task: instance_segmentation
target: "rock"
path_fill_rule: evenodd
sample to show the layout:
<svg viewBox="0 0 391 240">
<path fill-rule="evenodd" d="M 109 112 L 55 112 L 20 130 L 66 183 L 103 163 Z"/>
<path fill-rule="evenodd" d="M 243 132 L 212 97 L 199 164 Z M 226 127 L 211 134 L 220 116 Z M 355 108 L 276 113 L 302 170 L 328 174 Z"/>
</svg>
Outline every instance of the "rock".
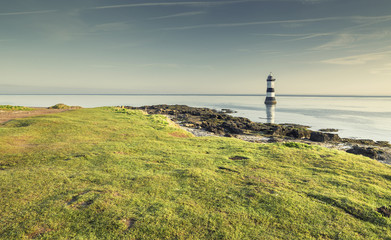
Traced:
<svg viewBox="0 0 391 240">
<path fill-rule="evenodd" d="M 368 139 L 355 139 L 347 138 L 343 138 L 342 141 L 344 142 L 353 143 L 365 145 L 377 145 L 375 141 Z"/>
<path fill-rule="evenodd" d="M 285 127 L 298 128 L 303 128 L 307 129 L 311 127 L 310 126 L 298 124 L 288 123 L 281 123 L 283 124 L 278 124 Z"/>
<path fill-rule="evenodd" d="M 323 129 L 319 129 L 320 132 L 338 132 L 339 130 L 338 129 L 330 128 L 325 128 Z"/>
<path fill-rule="evenodd" d="M 243 134 L 243 130 L 237 125 L 238 124 L 232 121 L 227 121 L 229 122 L 223 122 L 221 126 L 227 131 L 229 132 L 227 133 L 239 134 Z"/>
<path fill-rule="evenodd" d="M 312 131 L 310 135 L 310 139 L 311 141 L 320 142 L 336 142 L 341 141 L 341 138 L 336 134 L 326 133 L 314 131 Z"/>
<path fill-rule="evenodd" d="M 285 136 L 291 137 L 297 139 L 299 139 L 310 138 L 311 134 L 311 131 L 303 128 L 294 128 L 292 129 L 288 129 L 285 134 Z"/>
<path fill-rule="evenodd" d="M 387 141 L 378 141 L 377 140 L 376 145 L 384 147 L 391 147 L 391 144 Z"/>
<path fill-rule="evenodd" d="M 270 133 L 272 134 L 270 135 L 276 136 L 280 136 L 284 135 L 283 126 L 277 125 L 271 125 L 269 131 L 265 133 L 271 132 Z"/>
<path fill-rule="evenodd" d="M 268 142 L 271 143 L 282 142 L 284 141 L 280 138 L 272 137 L 270 138 L 269 138 Z"/>
<path fill-rule="evenodd" d="M 355 145 L 350 149 L 349 149 L 345 152 L 352 153 L 357 155 L 361 155 L 374 159 L 380 159 L 379 156 L 379 154 L 383 154 L 384 153 L 382 150 L 372 147 L 368 147 Z"/>
<path fill-rule="evenodd" d="M 201 128 L 216 134 L 230 136 L 240 134 L 260 134 L 262 133 L 270 136 L 283 137 L 287 136 L 291 138 L 298 139 L 310 138 L 311 131 L 307 129 L 309 127 L 295 124 L 285 124 L 281 125 L 275 124 L 266 124 L 253 122 L 246 118 L 240 117 L 234 117 L 225 113 L 232 112 L 228 109 L 224 109 L 219 112 L 215 110 L 206 108 L 196 108 L 183 105 L 156 105 L 152 106 L 143 106 L 138 108 L 126 107 L 124 108 L 141 109 L 150 114 L 163 114 L 172 116 L 172 120 L 179 122 L 187 127 L 197 128 Z"/>
<path fill-rule="evenodd" d="M 230 109 L 221 109 L 220 113 L 237 113 L 237 111 L 234 111 Z"/>
</svg>

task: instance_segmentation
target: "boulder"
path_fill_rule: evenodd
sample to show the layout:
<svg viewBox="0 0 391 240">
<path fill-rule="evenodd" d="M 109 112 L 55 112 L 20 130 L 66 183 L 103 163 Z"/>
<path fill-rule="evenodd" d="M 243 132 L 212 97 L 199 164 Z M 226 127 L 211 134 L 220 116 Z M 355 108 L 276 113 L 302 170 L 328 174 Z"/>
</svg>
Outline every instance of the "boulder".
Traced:
<svg viewBox="0 0 391 240">
<path fill-rule="evenodd" d="M 292 129 L 287 129 L 285 135 L 289 137 L 296 138 L 294 139 L 299 139 L 310 138 L 311 132 L 311 131 L 304 128 L 294 128 Z"/>
<path fill-rule="evenodd" d="M 384 152 L 382 150 L 372 147 L 367 147 L 355 145 L 350 149 L 349 149 L 345 152 L 352 153 L 357 155 L 361 155 L 374 159 L 380 159 L 379 156 L 379 154 L 381 154 Z"/>
<path fill-rule="evenodd" d="M 341 139 L 337 134 L 327 133 L 320 132 L 316 131 L 312 131 L 310 135 L 310 139 L 311 141 L 320 142 L 336 142 L 341 141 Z"/>
</svg>

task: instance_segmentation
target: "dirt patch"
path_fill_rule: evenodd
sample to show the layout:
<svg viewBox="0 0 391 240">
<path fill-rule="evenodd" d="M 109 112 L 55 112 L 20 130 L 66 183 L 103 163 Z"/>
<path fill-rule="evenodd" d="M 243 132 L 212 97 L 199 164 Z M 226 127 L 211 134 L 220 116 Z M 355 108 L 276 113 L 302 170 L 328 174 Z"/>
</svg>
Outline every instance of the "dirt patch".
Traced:
<svg viewBox="0 0 391 240">
<path fill-rule="evenodd" d="M 275 180 L 277 179 L 265 178 L 257 176 L 245 176 L 245 178 L 244 183 L 247 185 L 261 185 L 265 187 L 269 187 L 274 188 L 284 186 L 286 185 L 282 182 L 279 182 Z"/>
<path fill-rule="evenodd" d="M 10 145 L 15 146 L 20 146 L 24 147 L 29 146 L 31 145 L 26 143 L 30 142 L 29 141 L 33 139 L 33 137 L 31 136 L 11 136 L 7 139 L 10 139 L 7 141 Z"/>
<path fill-rule="evenodd" d="M 41 115 L 50 114 L 67 111 L 67 109 L 54 109 L 38 108 L 34 108 L 34 110 L 32 111 L 0 111 L 0 123 L 4 123 L 17 118 L 24 118 L 28 117 Z"/>
<path fill-rule="evenodd" d="M 183 138 L 187 138 L 189 137 L 188 134 L 181 132 L 173 132 L 168 134 L 174 137 Z"/>
<path fill-rule="evenodd" d="M 125 224 L 126 228 L 126 230 L 128 230 L 133 227 L 136 221 L 138 221 L 134 218 L 131 218 L 129 219 L 122 219 L 121 221 Z"/>
<path fill-rule="evenodd" d="M 40 227 L 36 227 L 34 231 L 26 236 L 30 239 L 35 239 L 40 237 L 47 232 L 49 232 L 53 230 L 51 229 L 46 227 L 38 226 Z"/>
</svg>

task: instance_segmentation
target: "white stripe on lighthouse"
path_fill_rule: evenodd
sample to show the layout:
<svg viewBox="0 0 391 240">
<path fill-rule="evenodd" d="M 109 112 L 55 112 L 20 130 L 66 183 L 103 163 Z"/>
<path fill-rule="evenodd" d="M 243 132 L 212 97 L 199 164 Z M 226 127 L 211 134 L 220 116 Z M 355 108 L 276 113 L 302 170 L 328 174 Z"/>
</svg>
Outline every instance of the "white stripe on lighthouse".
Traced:
<svg viewBox="0 0 391 240">
<path fill-rule="evenodd" d="M 275 93 L 273 92 L 268 92 L 267 95 L 267 97 L 275 97 Z"/>
</svg>

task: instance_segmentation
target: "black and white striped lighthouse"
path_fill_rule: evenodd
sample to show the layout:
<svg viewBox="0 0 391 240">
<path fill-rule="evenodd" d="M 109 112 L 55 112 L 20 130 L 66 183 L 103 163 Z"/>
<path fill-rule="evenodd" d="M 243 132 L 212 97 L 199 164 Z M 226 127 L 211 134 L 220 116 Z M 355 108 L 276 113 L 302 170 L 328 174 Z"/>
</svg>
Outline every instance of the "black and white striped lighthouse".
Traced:
<svg viewBox="0 0 391 240">
<path fill-rule="evenodd" d="M 275 94 L 274 83 L 276 79 L 273 78 L 272 73 L 270 73 L 267 79 L 267 93 L 265 101 L 265 104 L 269 105 L 273 105 L 277 103 L 275 96 Z"/>
</svg>

